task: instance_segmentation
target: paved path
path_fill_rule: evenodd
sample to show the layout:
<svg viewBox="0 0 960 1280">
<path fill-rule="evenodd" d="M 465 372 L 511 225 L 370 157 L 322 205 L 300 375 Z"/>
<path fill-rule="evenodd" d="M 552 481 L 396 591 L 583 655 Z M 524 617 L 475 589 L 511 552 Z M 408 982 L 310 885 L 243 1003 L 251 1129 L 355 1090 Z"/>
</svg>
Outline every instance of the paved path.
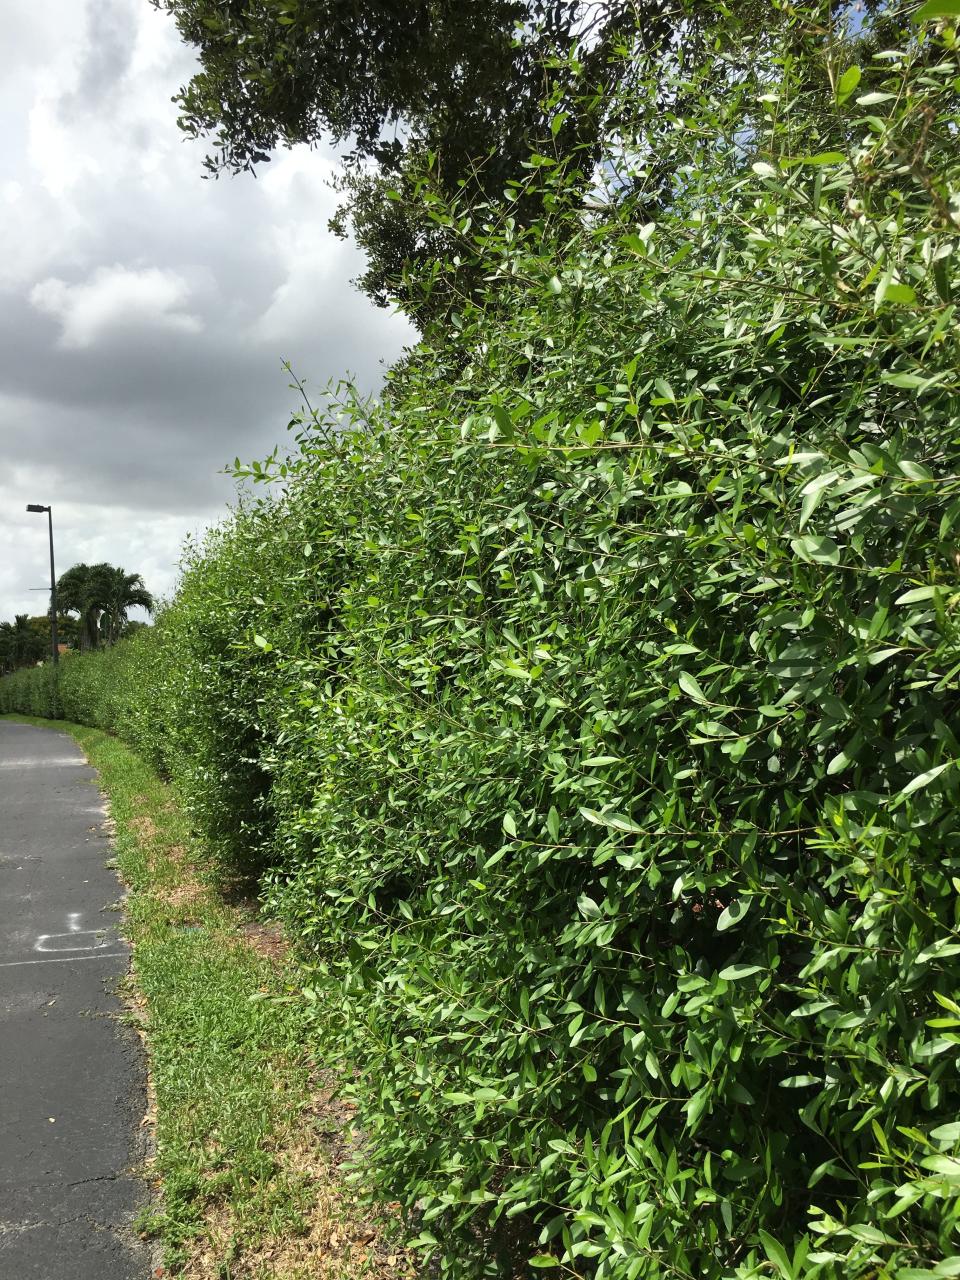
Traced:
<svg viewBox="0 0 960 1280">
<path fill-rule="evenodd" d="M 151 1270 L 147 1251 L 130 1230 L 131 1219 L 143 1197 L 143 1186 L 127 1172 L 140 1158 L 140 1121 L 145 1107 L 143 1068 L 136 1035 L 113 1019 L 122 1007 L 113 989 L 128 967 L 128 949 L 117 935 L 118 914 L 105 910 L 121 894 L 116 876 L 103 865 L 111 855 L 95 775 L 70 737 L 52 731 L 0 720 L 0 1279 L 5 1280 L 146 1280 Z"/>
</svg>

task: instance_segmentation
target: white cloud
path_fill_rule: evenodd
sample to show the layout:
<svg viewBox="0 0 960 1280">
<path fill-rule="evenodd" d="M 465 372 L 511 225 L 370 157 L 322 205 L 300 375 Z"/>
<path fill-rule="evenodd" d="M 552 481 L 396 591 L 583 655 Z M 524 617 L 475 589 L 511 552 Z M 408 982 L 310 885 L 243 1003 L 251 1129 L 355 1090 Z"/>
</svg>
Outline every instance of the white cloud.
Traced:
<svg viewBox="0 0 960 1280">
<path fill-rule="evenodd" d="M 62 328 L 59 344 L 66 349 L 78 350 L 91 346 L 101 338 L 119 329 L 128 331 L 131 326 L 165 329 L 183 333 L 198 333 L 202 327 L 200 319 L 184 309 L 190 298 L 190 286 L 177 272 L 155 268 L 131 269 L 116 265 L 98 268 L 88 282 L 71 285 L 58 278 L 49 278 L 36 284 L 30 294 L 30 300 L 36 308 L 60 321 Z"/>
<path fill-rule="evenodd" d="M 35 174 L 48 194 L 58 199 L 85 179 L 97 179 L 103 175 L 102 162 L 83 145 L 83 140 L 73 138 L 71 129 L 65 127 L 58 118 L 57 101 L 53 96 L 43 96 L 36 101 L 29 115 L 29 158 Z"/>
</svg>

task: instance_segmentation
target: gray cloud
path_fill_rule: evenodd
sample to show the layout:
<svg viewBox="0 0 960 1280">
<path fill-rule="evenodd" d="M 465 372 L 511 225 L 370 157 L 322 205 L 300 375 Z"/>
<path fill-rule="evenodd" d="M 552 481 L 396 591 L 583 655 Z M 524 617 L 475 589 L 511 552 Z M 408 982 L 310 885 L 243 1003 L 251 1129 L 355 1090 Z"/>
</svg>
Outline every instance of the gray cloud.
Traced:
<svg viewBox="0 0 960 1280">
<path fill-rule="evenodd" d="M 170 98 L 190 72 L 190 59 L 169 19 L 138 0 L 38 0 L 18 9 L 10 67 L 0 87 L 5 146 L 0 173 L 0 239 L 17 250 L 0 261 L 0 442 L 5 463 L 0 481 L 0 617 L 42 609 L 41 596 L 28 590 L 42 569 L 39 521 L 23 511 L 27 501 L 51 502 L 56 509 L 60 565 L 105 558 L 144 572 L 155 591 L 170 591 L 182 537 L 218 517 L 232 486 L 221 470 L 230 459 L 264 456 L 286 439 L 285 427 L 298 402 L 280 363 L 287 358 L 314 389 L 349 371 L 369 391 L 412 335 L 404 321 L 371 307 L 348 283 L 361 267 L 359 255 L 325 230 L 337 198 L 328 183 L 336 162 L 324 151 L 280 153 L 260 177 L 204 181 L 201 146 L 181 140 Z"/>
<path fill-rule="evenodd" d="M 126 73 L 134 50 L 137 33 L 136 14 L 127 0 L 99 0 L 87 4 L 85 12 L 87 31 L 75 89 L 60 100 L 60 111 L 66 117 L 85 111 L 92 111 L 106 104 Z"/>
</svg>

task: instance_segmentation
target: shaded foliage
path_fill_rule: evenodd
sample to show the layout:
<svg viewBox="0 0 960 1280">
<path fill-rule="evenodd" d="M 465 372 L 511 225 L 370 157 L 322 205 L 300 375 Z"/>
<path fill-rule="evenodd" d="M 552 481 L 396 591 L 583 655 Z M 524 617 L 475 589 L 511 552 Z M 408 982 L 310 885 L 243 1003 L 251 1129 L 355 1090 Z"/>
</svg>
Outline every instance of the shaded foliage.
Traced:
<svg viewBox="0 0 960 1280">
<path fill-rule="evenodd" d="M 49 620 L 44 618 L 36 619 L 25 614 L 16 615 L 13 622 L 0 622 L 0 673 L 14 670 L 20 667 L 34 665 L 45 656 L 49 647 Z M 41 624 L 45 631 L 39 628 L 37 624 Z"/>
</svg>

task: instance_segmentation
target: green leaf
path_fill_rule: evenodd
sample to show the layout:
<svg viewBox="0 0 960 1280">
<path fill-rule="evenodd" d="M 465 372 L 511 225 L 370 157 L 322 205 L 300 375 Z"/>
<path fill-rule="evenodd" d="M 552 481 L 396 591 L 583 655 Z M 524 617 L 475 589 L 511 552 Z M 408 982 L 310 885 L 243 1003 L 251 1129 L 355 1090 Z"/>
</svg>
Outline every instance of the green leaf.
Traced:
<svg viewBox="0 0 960 1280">
<path fill-rule="evenodd" d="M 837 151 L 828 151 L 808 155 L 804 155 L 790 158 L 784 162 L 791 166 L 812 166 L 817 167 L 834 165 L 846 162 L 847 158 L 844 153 Z"/>
<path fill-rule="evenodd" d="M 831 538 L 825 536 L 806 535 L 791 540 L 791 546 L 799 558 L 808 562 L 836 565 L 840 560 L 840 549 L 837 543 Z"/>
<path fill-rule="evenodd" d="M 561 1265 L 558 1259 L 552 1255 L 540 1254 L 534 1256 L 529 1259 L 529 1266 L 536 1269 L 541 1269 L 556 1268 Z"/>
<path fill-rule="evenodd" d="M 588 920 L 595 920 L 601 918 L 602 914 L 601 909 L 594 899 L 583 893 L 578 899 L 577 905 L 580 912 L 583 917 Z"/>
<path fill-rule="evenodd" d="M 515 438 L 515 429 L 513 420 L 505 408 L 499 405 L 491 405 L 490 410 L 491 416 L 493 417 L 500 435 L 505 439 L 509 441 Z"/>
<path fill-rule="evenodd" d="M 915 20 L 921 22 L 947 17 L 955 17 L 960 16 L 960 0 L 928 0 L 914 15 Z"/>
<path fill-rule="evenodd" d="M 555 842 L 559 841 L 560 827 L 560 816 L 556 806 L 551 806 L 548 812 L 546 821 L 547 831 L 551 839 Z"/>
<path fill-rule="evenodd" d="M 826 771 L 827 776 L 835 776 L 848 768 L 851 763 L 851 759 L 843 749 L 832 757 L 828 763 Z"/>
<path fill-rule="evenodd" d="M 930 469 L 912 460 L 899 460 L 897 465 L 902 473 L 909 479 L 919 482 L 929 481 L 933 479 L 933 474 Z"/>
<path fill-rule="evenodd" d="M 859 65 L 853 65 L 844 72 L 837 85 L 837 105 L 843 105 L 849 98 L 860 83 L 862 73 Z"/>
<path fill-rule="evenodd" d="M 911 589 L 897 597 L 894 602 L 895 605 L 899 605 L 915 603 L 931 599 L 937 594 L 938 588 L 934 585 L 929 585 Z"/>
<path fill-rule="evenodd" d="M 687 1118 L 687 1127 L 692 1131 L 696 1129 L 698 1122 L 711 1101 L 711 1090 L 707 1087 L 703 1087 L 691 1096 L 684 1106 Z"/>
<path fill-rule="evenodd" d="M 903 389 L 920 390 L 927 390 L 941 380 L 939 376 L 928 378 L 909 373 L 894 373 L 882 372 L 880 376 L 884 383 Z"/>
<path fill-rule="evenodd" d="M 517 833 L 517 829 L 515 819 L 511 811 L 504 814 L 502 821 L 503 830 L 511 837 L 516 837 Z"/>
<path fill-rule="evenodd" d="M 915 291 L 912 287 L 899 283 L 891 283 L 886 286 L 884 297 L 884 301 L 902 305 L 912 305 L 916 303 L 917 299 Z"/>
<path fill-rule="evenodd" d="M 871 665 L 878 665 L 886 661 L 892 657 L 898 656 L 906 650 L 901 646 L 894 646 L 881 649 L 873 652 L 868 655 L 868 663 Z"/>
<path fill-rule="evenodd" d="M 801 531 L 824 497 L 828 489 L 837 483 L 839 476 L 838 471 L 832 470 L 818 476 L 806 483 L 801 491 L 803 500 L 802 501 L 799 527 Z"/>
<path fill-rule="evenodd" d="M 924 788 L 953 765 L 955 761 L 949 761 L 927 770 L 910 780 L 899 793 L 902 798 Z"/>
<path fill-rule="evenodd" d="M 716 928 L 718 932 L 725 931 L 739 924 L 749 912 L 750 906 L 750 899 L 738 899 L 728 905 L 721 913 L 717 921 Z"/>
<path fill-rule="evenodd" d="M 776 1268 L 784 1280 L 794 1280 L 794 1275 L 789 1256 L 783 1245 L 763 1229 L 758 1229 L 758 1236 L 768 1259 Z"/>
<path fill-rule="evenodd" d="M 707 704 L 708 700 L 699 684 L 693 675 L 686 672 L 681 672 L 678 677 L 679 688 L 696 702 L 702 704 Z"/>
<path fill-rule="evenodd" d="M 874 1245 L 896 1245 L 896 1241 L 878 1228 L 869 1223 L 855 1223 L 848 1226 L 849 1234 L 855 1238 Z"/>
<path fill-rule="evenodd" d="M 642 834 L 644 830 L 625 815 L 614 812 L 601 813 L 582 806 L 579 810 L 580 814 L 593 824 L 628 833 Z"/>
<path fill-rule="evenodd" d="M 808 451 L 798 451 L 776 459 L 773 465 L 779 467 L 794 465 L 808 465 L 814 462 L 823 460 L 825 456 L 822 452 Z"/>
<path fill-rule="evenodd" d="M 764 966 L 747 964 L 734 964 L 727 967 L 720 971 L 719 977 L 725 981 L 734 982 L 752 976 L 757 973 L 764 971 Z"/>
<path fill-rule="evenodd" d="M 960 954 L 960 943 L 953 942 L 949 937 L 944 937 L 927 947 L 916 956 L 916 963 L 925 964 L 934 959 L 949 957 L 956 954 Z"/>
</svg>

